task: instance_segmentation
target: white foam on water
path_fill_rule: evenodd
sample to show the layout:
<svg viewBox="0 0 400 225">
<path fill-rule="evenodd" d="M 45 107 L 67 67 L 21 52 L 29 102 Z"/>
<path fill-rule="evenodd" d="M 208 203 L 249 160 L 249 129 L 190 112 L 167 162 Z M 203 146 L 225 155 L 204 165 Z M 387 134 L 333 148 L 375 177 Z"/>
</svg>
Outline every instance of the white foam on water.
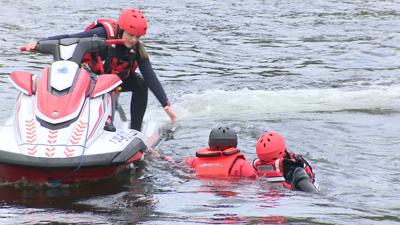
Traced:
<svg viewBox="0 0 400 225">
<path fill-rule="evenodd" d="M 274 91 L 254 90 L 245 89 L 233 91 L 215 90 L 206 91 L 199 94 L 190 94 L 182 95 L 179 99 L 174 101 L 173 109 L 177 113 L 179 117 L 195 117 L 224 115 L 224 117 L 231 115 L 238 115 L 272 113 L 314 112 L 315 111 L 329 111 L 370 109 L 386 109 L 399 110 L 400 106 L 399 102 L 400 98 L 400 87 L 391 86 L 393 87 L 378 88 L 366 90 L 347 91 L 339 89 L 291 90 Z M 154 116 L 154 113 L 158 114 L 160 110 L 156 109 L 148 112 L 148 116 Z"/>
</svg>

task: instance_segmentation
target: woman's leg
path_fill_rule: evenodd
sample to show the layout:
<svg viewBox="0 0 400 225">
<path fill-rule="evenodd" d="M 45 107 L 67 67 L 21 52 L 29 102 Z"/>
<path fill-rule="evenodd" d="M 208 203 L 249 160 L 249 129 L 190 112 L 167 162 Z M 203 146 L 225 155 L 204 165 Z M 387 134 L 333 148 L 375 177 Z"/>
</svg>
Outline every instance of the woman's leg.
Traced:
<svg viewBox="0 0 400 225">
<path fill-rule="evenodd" d="M 136 73 L 134 73 L 124 80 L 121 92 L 130 91 L 132 92 L 130 112 L 131 112 L 131 129 L 134 129 L 140 131 L 142 126 L 143 118 L 146 110 L 148 98 L 148 88 L 142 76 Z"/>
</svg>

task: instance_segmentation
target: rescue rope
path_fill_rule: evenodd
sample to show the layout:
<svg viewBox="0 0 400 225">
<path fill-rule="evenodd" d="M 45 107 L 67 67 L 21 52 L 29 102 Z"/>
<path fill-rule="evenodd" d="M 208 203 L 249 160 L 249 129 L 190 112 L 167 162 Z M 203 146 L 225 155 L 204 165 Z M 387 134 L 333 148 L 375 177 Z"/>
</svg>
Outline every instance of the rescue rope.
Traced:
<svg viewBox="0 0 400 225">
<path fill-rule="evenodd" d="M 54 186 L 61 184 L 61 181 L 68 177 L 74 173 L 79 170 L 83 162 L 85 153 L 88 136 L 90 128 L 90 106 L 91 96 L 93 89 L 94 85 L 91 85 L 88 96 L 89 100 L 88 101 L 88 122 L 85 139 L 83 147 L 82 156 L 81 154 L 81 159 L 80 163 L 76 169 L 67 175 L 53 183 L 53 187 Z M 93 80 L 92 76 L 91 79 Z"/>
</svg>

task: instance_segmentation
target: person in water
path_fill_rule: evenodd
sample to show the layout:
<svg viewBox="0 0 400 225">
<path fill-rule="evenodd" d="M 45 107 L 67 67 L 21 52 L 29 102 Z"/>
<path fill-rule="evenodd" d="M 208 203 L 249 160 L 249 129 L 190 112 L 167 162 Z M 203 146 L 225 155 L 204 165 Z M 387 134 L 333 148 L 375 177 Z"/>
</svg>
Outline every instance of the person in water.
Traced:
<svg viewBox="0 0 400 225">
<path fill-rule="evenodd" d="M 309 192 L 317 192 L 318 187 L 315 182 L 315 175 L 310 165 L 302 156 L 291 153 L 286 149 L 284 138 L 278 132 L 267 132 L 258 139 L 256 147 L 256 151 L 258 158 L 253 161 L 253 166 L 256 171 L 258 177 L 266 177 L 269 182 L 278 182 L 283 184 L 287 188 L 291 190 L 299 190 Z"/>
<path fill-rule="evenodd" d="M 250 162 L 247 161 L 245 155 L 241 153 L 237 146 L 238 143 L 237 138 L 237 133 L 231 128 L 227 126 L 219 126 L 211 130 L 209 137 L 209 147 L 198 150 L 195 158 L 187 158 L 178 163 L 179 165 L 194 168 L 194 170 L 197 175 L 212 176 L 238 176 L 243 177 L 256 178 L 256 173 Z M 168 161 L 174 161 L 169 158 L 160 156 L 158 153 L 151 149 L 153 153 L 153 157 L 159 157 Z"/>
<path fill-rule="evenodd" d="M 87 63 L 93 72 L 99 75 L 104 74 L 117 74 L 123 82 L 120 89 L 121 92 L 128 91 L 132 92 L 130 111 L 131 111 L 131 128 L 140 131 L 147 105 L 148 95 L 148 87 L 153 92 L 170 118 L 173 125 L 176 121 L 177 117 L 172 109 L 162 86 L 154 72 L 147 53 L 139 39 L 147 33 L 147 21 L 144 15 L 139 9 L 129 8 L 122 11 L 117 21 L 101 19 L 88 26 L 84 31 L 79 33 L 54 36 L 42 40 L 30 42 L 26 47 L 26 51 L 34 51 L 38 42 L 46 40 L 59 40 L 65 38 L 82 38 L 95 36 L 108 39 L 125 39 L 125 45 L 117 45 L 111 46 L 107 49 L 103 49 L 92 53 L 87 53 L 83 59 L 83 63 Z M 138 67 L 142 75 L 135 72 Z"/>
</svg>

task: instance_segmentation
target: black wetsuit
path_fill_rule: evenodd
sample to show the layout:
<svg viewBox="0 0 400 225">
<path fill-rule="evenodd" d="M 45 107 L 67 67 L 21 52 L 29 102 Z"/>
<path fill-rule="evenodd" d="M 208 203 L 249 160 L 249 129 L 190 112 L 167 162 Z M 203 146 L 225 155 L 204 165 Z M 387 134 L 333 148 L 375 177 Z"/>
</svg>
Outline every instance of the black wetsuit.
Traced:
<svg viewBox="0 0 400 225">
<path fill-rule="evenodd" d="M 125 79 L 122 85 L 122 92 L 127 91 L 131 91 L 132 93 L 130 111 L 131 109 L 131 129 L 141 130 L 143 118 L 147 106 L 148 94 L 148 87 L 152 91 L 163 107 L 169 105 L 169 101 L 161 84 L 156 76 L 149 59 L 141 59 L 138 51 L 135 55 L 135 60 L 138 64 L 138 67 L 142 75 L 142 76 L 136 73 L 131 73 L 129 77 Z M 107 33 L 105 27 L 99 27 L 79 33 L 66 35 L 53 36 L 43 40 L 59 40 L 65 38 L 77 38 L 92 37 L 96 35 L 103 38 L 107 38 Z M 118 64 L 122 64 L 128 61 L 129 52 L 130 50 L 124 45 L 116 45 L 116 54 L 115 56 L 118 60 Z M 106 58 L 108 53 L 108 49 L 103 49 L 98 52 L 103 62 Z"/>
</svg>

